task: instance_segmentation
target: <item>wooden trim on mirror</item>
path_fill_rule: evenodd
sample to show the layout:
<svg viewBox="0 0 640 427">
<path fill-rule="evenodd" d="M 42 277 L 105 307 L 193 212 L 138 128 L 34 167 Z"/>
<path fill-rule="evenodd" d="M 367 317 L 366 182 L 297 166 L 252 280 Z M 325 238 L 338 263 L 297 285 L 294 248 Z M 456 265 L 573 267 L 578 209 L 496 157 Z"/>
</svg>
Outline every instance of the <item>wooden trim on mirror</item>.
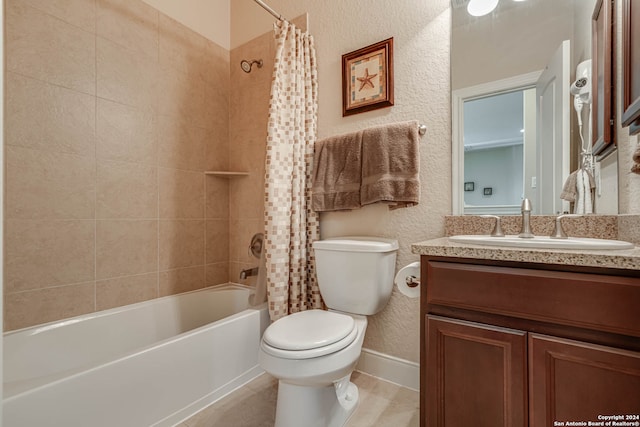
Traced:
<svg viewBox="0 0 640 427">
<path fill-rule="evenodd" d="M 640 7 L 638 3 L 632 8 L 632 0 L 623 0 L 622 9 L 622 21 L 623 77 L 623 86 L 622 90 L 623 102 L 621 124 L 623 127 L 630 126 L 630 134 L 634 134 L 640 132 L 640 43 L 637 47 L 635 44 L 640 42 Z"/>
<path fill-rule="evenodd" d="M 614 130 L 614 115 L 612 109 L 614 93 L 612 76 L 613 28 L 612 22 L 613 2 L 598 0 L 592 18 L 592 49 L 593 55 L 592 62 L 593 66 L 592 89 L 593 98 L 591 115 L 593 132 L 592 136 L 593 154 L 602 157 L 606 156 L 615 149 Z"/>
</svg>

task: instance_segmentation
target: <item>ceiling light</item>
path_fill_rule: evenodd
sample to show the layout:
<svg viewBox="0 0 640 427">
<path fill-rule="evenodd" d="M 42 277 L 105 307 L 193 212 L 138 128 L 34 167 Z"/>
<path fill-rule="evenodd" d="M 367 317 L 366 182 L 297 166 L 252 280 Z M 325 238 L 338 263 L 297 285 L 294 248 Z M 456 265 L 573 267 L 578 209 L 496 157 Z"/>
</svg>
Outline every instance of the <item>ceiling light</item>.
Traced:
<svg viewBox="0 0 640 427">
<path fill-rule="evenodd" d="M 495 9 L 497 5 L 499 0 L 470 0 L 469 5 L 468 3 L 467 9 L 468 13 L 473 16 L 482 16 L 487 14 L 491 12 Z"/>
</svg>

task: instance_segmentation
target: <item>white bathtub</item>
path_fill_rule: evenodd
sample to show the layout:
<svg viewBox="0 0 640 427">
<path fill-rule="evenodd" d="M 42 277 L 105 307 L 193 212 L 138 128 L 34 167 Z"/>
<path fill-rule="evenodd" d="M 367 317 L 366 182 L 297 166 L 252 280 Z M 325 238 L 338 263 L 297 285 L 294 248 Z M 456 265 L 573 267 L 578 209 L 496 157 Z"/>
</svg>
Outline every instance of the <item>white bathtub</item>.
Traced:
<svg viewBox="0 0 640 427">
<path fill-rule="evenodd" d="M 249 288 L 238 285 L 224 285 L 86 315 L 4 334 L 4 386 L 3 417 L 4 427 L 56 426 L 113 427 L 173 426 L 261 373 L 258 363 L 259 338 L 269 322 L 266 305 L 256 310 L 248 307 Z"/>
</svg>

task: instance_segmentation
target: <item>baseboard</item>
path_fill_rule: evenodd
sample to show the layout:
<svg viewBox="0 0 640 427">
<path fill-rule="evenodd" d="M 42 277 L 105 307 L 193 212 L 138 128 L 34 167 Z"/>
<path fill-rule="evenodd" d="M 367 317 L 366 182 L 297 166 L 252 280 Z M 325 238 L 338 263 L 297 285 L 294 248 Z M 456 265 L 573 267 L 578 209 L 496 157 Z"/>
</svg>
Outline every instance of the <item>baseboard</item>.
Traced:
<svg viewBox="0 0 640 427">
<path fill-rule="evenodd" d="M 363 348 L 357 365 L 356 370 L 382 379 L 402 386 L 414 390 L 419 391 L 420 381 L 420 373 L 419 364 L 372 350 Z"/>
</svg>

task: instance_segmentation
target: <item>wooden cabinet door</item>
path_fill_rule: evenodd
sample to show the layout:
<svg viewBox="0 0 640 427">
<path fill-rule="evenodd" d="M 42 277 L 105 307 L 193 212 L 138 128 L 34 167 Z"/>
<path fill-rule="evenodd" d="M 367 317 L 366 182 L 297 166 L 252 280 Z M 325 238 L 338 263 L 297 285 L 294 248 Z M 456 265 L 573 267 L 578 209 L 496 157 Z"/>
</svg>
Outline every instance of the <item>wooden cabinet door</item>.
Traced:
<svg viewBox="0 0 640 427">
<path fill-rule="evenodd" d="M 427 336 L 426 347 L 426 390 L 422 404 L 426 404 L 422 425 L 432 427 L 460 427 L 464 426 L 485 427 L 527 427 L 527 393 L 526 332 L 428 315 L 424 318 Z"/>
<path fill-rule="evenodd" d="M 529 406 L 531 427 L 561 425 L 567 425 L 566 422 L 599 422 L 598 415 L 623 415 L 640 414 L 640 353 L 530 333 L 529 340 L 530 397 Z"/>
</svg>

